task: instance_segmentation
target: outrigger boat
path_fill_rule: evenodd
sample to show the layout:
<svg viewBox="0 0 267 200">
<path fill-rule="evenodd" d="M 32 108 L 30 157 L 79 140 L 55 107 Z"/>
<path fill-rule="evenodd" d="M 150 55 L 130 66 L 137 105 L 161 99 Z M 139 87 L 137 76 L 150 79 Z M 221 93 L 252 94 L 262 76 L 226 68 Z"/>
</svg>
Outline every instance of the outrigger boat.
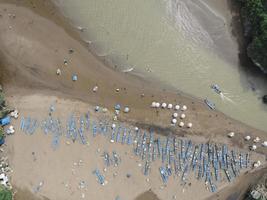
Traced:
<svg viewBox="0 0 267 200">
<path fill-rule="evenodd" d="M 215 110 L 215 104 L 206 98 L 204 101 L 206 103 L 210 109 Z"/>
<path fill-rule="evenodd" d="M 223 92 L 219 89 L 221 88 L 216 84 L 212 84 L 211 86 L 211 90 L 212 88 L 216 93 L 220 94 Z"/>
</svg>

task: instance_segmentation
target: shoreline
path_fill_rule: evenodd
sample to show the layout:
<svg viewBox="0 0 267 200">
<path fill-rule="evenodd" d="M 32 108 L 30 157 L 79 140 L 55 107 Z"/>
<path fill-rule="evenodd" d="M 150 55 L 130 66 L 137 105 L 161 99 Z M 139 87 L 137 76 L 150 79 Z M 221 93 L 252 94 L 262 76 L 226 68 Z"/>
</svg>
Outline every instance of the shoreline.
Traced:
<svg viewBox="0 0 267 200">
<path fill-rule="evenodd" d="M 154 78 L 149 78 L 149 80 L 145 80 L 144 78 L 137 76 L 133 74 L 126 74 L 122 72 L 115 70 L 113 66 L 109 66 L 105 61 L 98 56 L 87 46 L 85 41 L 81 39 L 80 33 L 68 20 L 65 16 L 61 14 L 61 12 L 57 6 L 49 0 L 43 1 L 39 0 L 35 1 L 36 5 L 32 5 L 30 0 L 23 0 L 19 2 L 15 0 L 2 0 L 3 4 L 4 3 L 12 4 L 16 6 L 20 6 L 28 8 L 35 13 L 50 20 L 55 23 L 66 31 L 66 33 L 76 40 L 91 54 L 98 60 L 103 63 L 103 65 L 110 69 L 116 73 L 123 75 L 121 76 L 131 77 L 131 81 L 139 82 L 140 81 L 145 84 L 149 84 L 148 88 L 152 88 L 154 84 L 158 84 L 160 87 L 156 90 L 171 93 L 176 95 L 179 97 L 185 97 L 185 98 L 205 106 L 202 99 L 193 95 L 187 93 L 176 89 L 175 88 L 164 83 L 160 82 Z M 216 112 L 224 116 L 230 120 L 251 128 L 252 129 L 258 132 L 262 132 L 267 133 L 266 131 L 251 126 L 244 123 L 225 114 L 219 110 L 216 110 Z M 71 98 L 73 97 L 67 96 Z M 77 98 L 81 100 L 81 98 Z"/>
<path fill-rule="evenodd" d="M 214 194 L 206 190 L 202 181 L 197 181 L 194 177 L 190 175 L 190 185 L 183 188 L 178 179 L 171 178 L 168 183 L 168 186 L 161 189 L 162 182 L 159 176 L 157 168 L 162 165 L 156 161 L 153 164 L 149 177 L 150 181 L 146 181 L 147 177 L 142 174 L 142 168 L 138 165 L 143 162 L 134 155 L 128 145 L 123 145 L 111 143 L 107 141 L 104 135 L 99 134 L 95 137 L 88 137 L 89 145 L 82 145 L 78 141 L 73 143 L 68 139 L 64 137 L 61 138 L 58 148 L 53 150 L 51 143 L 53 140 L 50 134 L 44 134 L 39 128 L 31 135 L 22 132 L 17 135 L 8 137 L 8 150 L 12 152 L 11 162 L 14 172 L 12 177 L 17 187 L 27 188 L 31 190 L 38 184 L 40 180 L 44 180 L 45 185 L 37 196 L 48 196 L 51 200 L 55 199 L 59 200 L 67 198 L 63 196 L 70 193 L 73 199 L 77 199 L 77 195 L 82 191 L 75 189 L 78 180 L 88 180 L 91 188 L 104 192 L 103 186 L 99 187 L 90 173 L 88 178 L 88 170 L 91 171 L 96 167 L 102 169 L 102 151 L 117 151 L 121 158 L 121 162 L 120 167 L 116 170 L 120 175 L 113 179 L 110 169 L 105 174 L 107 180 L 112 183 L 104 187 L 112 197 L 117 194 L 121 195 L 126 199 L 135 199 L 140 193 L 151 190 L 161 199 L 168 199 L 175 195 L 180 195 L 180 199 L 192 199 L 194 193 L 190 193 L 190 188 L 197 191 L 203 200 Z M 36 95 L 25 96 L 20 99 L 10 98 L 7 100 L 13 105 L 17 105 L 21 107 L 20 116 L 41 120 L 48 114 L 49 106 L 54 101 L 55 110 L 52 115 L 63 122 L 70 113 L 74 113 L 78 116 L 86 110 L 90 111 L 90 119 L 94 121 L 104 118 L 110 119 L 109 114 L 95 113 L 92 106 L 78 101 L 74 101 L 36 94 Z M 228 188 L 231 189 L 242 178 L 245 171 L 241 171 L 241 175 L 231 184 L 223 182 L 218 184 L 219 192 Z M 191 140 L 196 144 L 205 143 L 210 140 L 201 137 L 191 136 L 183 137 Z M 121 184 L 122 180 L 132 188 L 132 191 L 127 191 L 127 195 L 122 191 L 124 187 Z M 259 159 L 263 161 L 263 156 L 255 153 L 251 153 L 251 160 Z M 222 142 L 229 143 L 222 138 L 217 137 L 212 139 L 211 143 Z M 83 163 L 77 170 L 74 163 L 81 159 Z M 132 178 L 128 181 L 123 178 L 126 173 L 130 173 Z M 14 124 L 17 133 L 20 128 L 20 124 L 19 121 Z M 51 162 L 53 165 L 53 171 L 56 174 L 49 174 Z M 102 195 L 97 193 L 95 197 L 102 199 Z M 73 168 L 77 171 L 75 174 L 70 173 Z M 43 99 L 43 105 L 39 105 L 40 99 Z M 71 187 L 64 187 L 65 184 L 71 185 Z M 162 136 L 155 135 L 156 138 L 161 137 Z M 43 142 L 37 143 L 33 141 L 41 141 Z M 263 171 L 260 167 L 257 171 Z M 234 147 L 237 152 L 239 148 Z M 83 192 L 88 196 L 87 191 Z M 39 111 L 38 115 L 35 110 Z M 21 164 L 23 160 L 25 164 Z M 53 190 L 57 187 L 57 191 Z M 60 191 L 60 195 L 56 194 Z M 31 153 L 34 152 L 34 157 Z M 64 165 L 64 170 L 61 166 Z"/>
<path fill-rule="evenodd" d="M 155 99 L 156 97 L 155 93 L 160 92 L 165 93 L 166 91 L 166 94 L 160 95 L 162 99 L 163 100 L 170 97 L 170 98 L 186 100 L 188 102 L 192 102 L 193 104 L 192 105 L 198 104 L 201 105 L 202 109 L 207 110 L 206 112 L 210 113 L 211 114 L 215 114 L 215 116 L 221 115 L 223 119 L 229 121 L 228 125 L 235 124 L 239 124 L 247 131 L 242 131 L 245 132 L 253 132 L 258 135 L 259 135 L 264 138 L 265 138 L 265 132 L 249 126 L 245 124 L 226 115 L 220 111 L 216 110 L 215 112 L 210 112 L 206 106 L 200 98 L 197 98 L 183 92 L 175 92 L 172 90 L 168 90 L 170 91 L 160 88 L 162 89 L 155 89 L 150 93 L 152 98 L 150 99 Z M 126 74 L 118 72 L 114 72 L 121 75 L 125 77 L 130 78 L 133 83 L 132 85 L 134 85 L 138 82 L 139 87 L 141 85 L 143 91 L 147 88 L 151 89 L 153 84 L 154 84 L 154 81 L 148 81 L 142 80 L 143 83 L 139 84 L 140 78 L 137 79 L 131 75 Z M 51 90 L 57 94 L 58 95 L 62 95 L 68 98 L 81 100 L 87 102 L 87 101 L 88 100 L 84 99 L 84 95 L 81 96 L 76 94 L 78 96 L 74 97 L 70 94 L 62 94 L 62 91 L 55 91 L 55 89 L 51 88 L 47 88 L 46 90 L 44 86 L 39 89 L 43 89 L 43 92 L 50 92 Z M 29 87 L 25 87 L 23 92 L 27 92 L 31 93 L 29 89 Z M 140 120 L 140 118 L 133 121 L 136 121 L 134 122 L 143 121 L 147 121 L 145 120 Z M 145 124 L 151 124 L 148 120 Z M 157 124 L 156 122 L 155 126 L 160 125 L 164 125 L 162 124 Z M 145 88 L 144 84 L 148 85 L 149 86 Z M 15 88 L 15 92 L 19 94 L 17 90 Z M 12 95 L 14 94 L 14 91 L 9 94 Z M 91 101 L 91 103 L 96 103 L 95 101 Z M 12 89 L 7 91 L 9 92 L 13 90 Z M 127 120 L 124 118 L 120 119 L 123 120 Z M 222 134 L 221 130 L 219 134 L 219 135 Z M 22 7 L 23 5 L 23 1 L 21 5 Z M 28 2 L 28 0 L 24 1 Z M 194 134 L 196 133 L 192 133 L 190 134 Z M 129 82 L 131 81 L 126 80 Z M 168 97 L 166 96 L 171 95 Z M 112 68 L 111 71 L 113 71 Z M 141 95 L 141 93 L 138 94 Z M 177 131 L 177 129 L 174 130 Z M 162 126 L 165 127 L 167 126 Z"/>
<path fill-rule="evenodd" d="M 182 96 L 200 104 L 204 104 L 201 98 L 177 89 L 174 87 L 160 81 L 153 77 L 149 77 L 147 81 L 144 78 L 134 74 L 128 73 L 124 73 L 115 69 L 114 66 L 110 65 L 109 63 L 105 62 L 105 58 L 102 59 L 101 57 L 96 55 L 93 50 L 89 48 L 86 42 L 81 37 L 81 32 L 75 28 L 75 25 L 71 23 L 71 20 L 66 17 L 55 4 L 50 0 L 43 1 L 37 0 L 34 4 L 29 0 L 23 0 L 19 2 L 15 0 L 2 0 L 3 3 L 13 4 L 17 6 L 27 7 L 28 8 L 38 15 L 48 19 L 55 23 L 66 31 L 66 33 L 79 42 L 91 54 L 98 60 L 103 63 L 103 65 L 114 71 L 124 76 L 132 77 L 132 80 L 139 81 L 150 85 L 148 88 L 153 86 L 155 84 L 159 85 L 158 91 L 167 91 L 170 93 L 176 94 L 180 97 Z M 251 126 L 245 123 L 231 117 L 227 115 L 221 111 L 216 109 L 216 112 L 221 114 L 230 120 L 244 125 L 245 126 L 250 127 L 258 132 L 263 132 L 267 134 L 266 130 L 263 130 L 256 127 Z M 252 72 L 250 73 L 259 75 L 259 69 L 251 69 L 249 66 L 251 65 L 244 65 L 245 67 L 238 65 L 238 66 L 243 68 L 247 71 Z M 232 27 L 232 21 L 228 21 L 231 19 L 227 19 L 228 29 L 232 28 L 232 31 L 236 32 L 238 29 L 235 24 Z M 242 43 L 237 40 L 241 37 L 231 35 L 231 39 L 237 41 L 238 48 L 242 48 Z M 229 1 L 226 3 L 232 13 L 234 10 L 233 5 Z M 240 58 L 243 56 L 239 54 L 239 58 L 242 63 L 247 61 L 247 57 L 245 58 Z M 226 55 L 225 60 L 228 62 L 233 62 L 228 59 Z M 214 3 L 214 9 L 218 9 L 216 3 Z M 218 14 L 226 17 L 227 14 L 223 13 Z M 240 49 L 238 49 L 240 53 L 242 53 Z"/>
<path fill-rule="evenodd" d="M 5 70 L 6 75 L 4 85 L 7 89 L 7 95 L 10 100 L 21 103 L 22 109 L 26 102 L 18 101 L 27 95 L 36 94 L 42 94 L 45 96 L 55 95 L 64 99 L 78 100 L 92 106 L 98 105 L 107 106 L 109 110 L 113 109 L 114 104 L 119 102 L 125 105 L 129 105 L 132 110 L 129 115 L 123 114 L 119 120 L 125 122 L 132 124 L 143 122 L 145 126 L 153 126 L 163 128 L 162 131 L 169 127 L 169 113 L 165 111 L 160 111 L 158 116 L 155 111 L 150 108 L 150 104 L 154 100 L 180 103 L 188 105 L 189 109 L 188 118 L 195 123 L 193 130 L 181 129 L 177 127 L 173 128 L 172 132 L 193 136 L 197 135 L 206 139 L 214 137 L 219 138 L 234 146 L 248 147 L 243 140 L 245 134 L 252 132 L 251 136 L 259 136 L 265 141 L 267 137 L 265 132 L 257 130 L 232 119 L 218 111 L 212 112 L 205 106 L 201 100 L 193 97 L 187 97 L 185 93 L 177 95 L 177 92 L 157 88 L 153 88 L 153 82 L 138 79 L 129 75 L 117 72 L 98 62 L 94 56 L 91 56 L 89 51 L 82 45 L 63 31 L 61 27 L 56 26 L 46 19 L 43 19 L 38 15 L 30 13 L 27 9 L 14 6 L 10 4 L 0 4 L 0 6 L 7 6 L 8 10 L 15 11 L 17 15 L 23 18 L 21 22 L 11 21 L 13 30 L 13 26 L 18 28 L 15 33 L 8 36 L 16 38 L 21 35 L 26 38 L 29 33 L 29 42 L 41 39 L 44 41 L 32 46 L 34 50 L 41 50 L 37 53 L 30 51 L 30 54 L 37 56 L 36 60 L 26 53 L 28 53 L 27 42 L 25 44 L 25 49 L 22 49 L 23 54 L 16 59 L 9 55 L 16 55 L 16 44 L 13 49 L 8 47 L 8 43 L 1 44 L 6 36 L 4 31 L 0 34 L 0 45 L 3 45 L 3 49 L 0 53 L 0 57 L 5 58 L 2 63 L 8 66 Z M 63 58 L 67 55 L 69 57 L 71 64 L 77 67 L 68 66 L 68 70 L 59 77 L 56 76 L 55 71 L 58 66 L 62 65 Z M 29 21 L 32 16 L 37 23 L 26 25 L 31 28 L 31 32 L 20 33 L 22 29 L 19 25 Z M 46 26 L 57 34 L 61 34 L 62 38 L 54 36 L 47 39 L 45 35 L 50 33 L 42 27 Z M 230 140 L 226 138 L 227 133 L 232 130 L 236 132 L 237 136 Z M 75 84 L 71 80 L 71 74 L 77 72 L 79 79 Z M 95 94 L 90 90 L 95 84 L 99 85 L 99 93 Z M 68 55 L 67 49 L 74 46 L 75 51 L 73 55 Z M 12 74 L 16 70 L 14 79 L 18 81 L 10 80 L 8 75 Z M 257 150 L 266 156 L 266 150 L 261 147 Z M 119 87 L 121 91 L 117 94 L 114 90 Z M 39 30 L 44 31 L 44 35 L 39 34 Z M 5 23 L 0 26 L 6 27 Z M 30 109 L 26 112 L 33 112 Z M 144 93 L 144 97 L 139 96 Z M 42 70 L 44 66 L 46 71 Z M 97 81 L 101 79 L 100 83 Z"/>
</svg>

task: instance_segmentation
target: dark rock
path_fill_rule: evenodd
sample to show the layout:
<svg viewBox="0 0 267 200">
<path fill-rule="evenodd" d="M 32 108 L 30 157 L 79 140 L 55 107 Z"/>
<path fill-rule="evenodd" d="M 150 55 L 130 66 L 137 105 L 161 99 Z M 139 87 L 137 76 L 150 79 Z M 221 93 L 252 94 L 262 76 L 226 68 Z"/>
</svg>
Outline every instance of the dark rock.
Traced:
<svg viewBox="0 0 267 200">
<path fill-rule="evenodd" d="M 263 103 L 267 104 L 267 95 L 265 95 L 262 97 Z"/>
</svg>

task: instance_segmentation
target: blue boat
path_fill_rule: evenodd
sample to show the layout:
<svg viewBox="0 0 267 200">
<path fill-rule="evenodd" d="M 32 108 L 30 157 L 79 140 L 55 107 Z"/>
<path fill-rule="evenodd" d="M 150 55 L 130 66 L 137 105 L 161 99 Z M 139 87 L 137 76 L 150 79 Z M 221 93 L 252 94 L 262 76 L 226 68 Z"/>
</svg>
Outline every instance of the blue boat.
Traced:
<svg viewBox="0 0 267 200">
<path fill-rule="evenodd" d="M 213 110 L 215 110 L 215 104 L 206 98 L 204 101 L 209 108 Z"/>
<path fill-rule="evenodd" d="M 4 144 L 5 142 L 5 140 L 3 136 L 0 140 L 0 146 Z"/>
<path fill-rule="evenodd" d="M 5 117 L 0 119 L 0 125 L 3 126 L 8 125 L 9 124 L 11 120 L 9 116 L 7 116 Z"/>
<path fill-rule="evenodd" d="M 211 90 L 212 88 L 217 94 L 221 94 L 223 92 L 219 89 L 221 88 L 216 84 L 212 84 L 211 86 Z"/>
</svg>

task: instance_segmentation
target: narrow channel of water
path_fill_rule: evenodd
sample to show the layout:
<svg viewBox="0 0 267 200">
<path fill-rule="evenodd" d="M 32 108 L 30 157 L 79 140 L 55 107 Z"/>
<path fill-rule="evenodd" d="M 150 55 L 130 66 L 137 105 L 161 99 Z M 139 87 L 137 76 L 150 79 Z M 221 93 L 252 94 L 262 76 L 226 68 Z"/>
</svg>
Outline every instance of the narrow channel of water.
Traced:
<svg viewBox="0 0 267 200">
<path fill-rule="evenodd" d="M 211 9 L 205 0 L 90 0 L 54 0 L 59 6 L 67 17 L 77 26 L 86 28 L 82 33 L 82 37 L 87 41 L 98 56 L 103 56 L 121 70 L 133 67 L 133 73 L 139 74 L 147 78 L 152 77 L 156 78 L 160 81 L 191 95 L 203 98 L 207 97 L 216 104 L 217 108 L 228 115 L 247 124 L 266 131 L 267 113 L 267 106 L 263 105 L 260 99 L 264 92 L 267 81 L 245 72 L 235 60 L 238 56 L 231 39 L 225 31 L 225 22 L 220 14 Z M 209 88 L 212 83 L 218 84 L 225 95 L 223 99 Z"/>
</svg>

